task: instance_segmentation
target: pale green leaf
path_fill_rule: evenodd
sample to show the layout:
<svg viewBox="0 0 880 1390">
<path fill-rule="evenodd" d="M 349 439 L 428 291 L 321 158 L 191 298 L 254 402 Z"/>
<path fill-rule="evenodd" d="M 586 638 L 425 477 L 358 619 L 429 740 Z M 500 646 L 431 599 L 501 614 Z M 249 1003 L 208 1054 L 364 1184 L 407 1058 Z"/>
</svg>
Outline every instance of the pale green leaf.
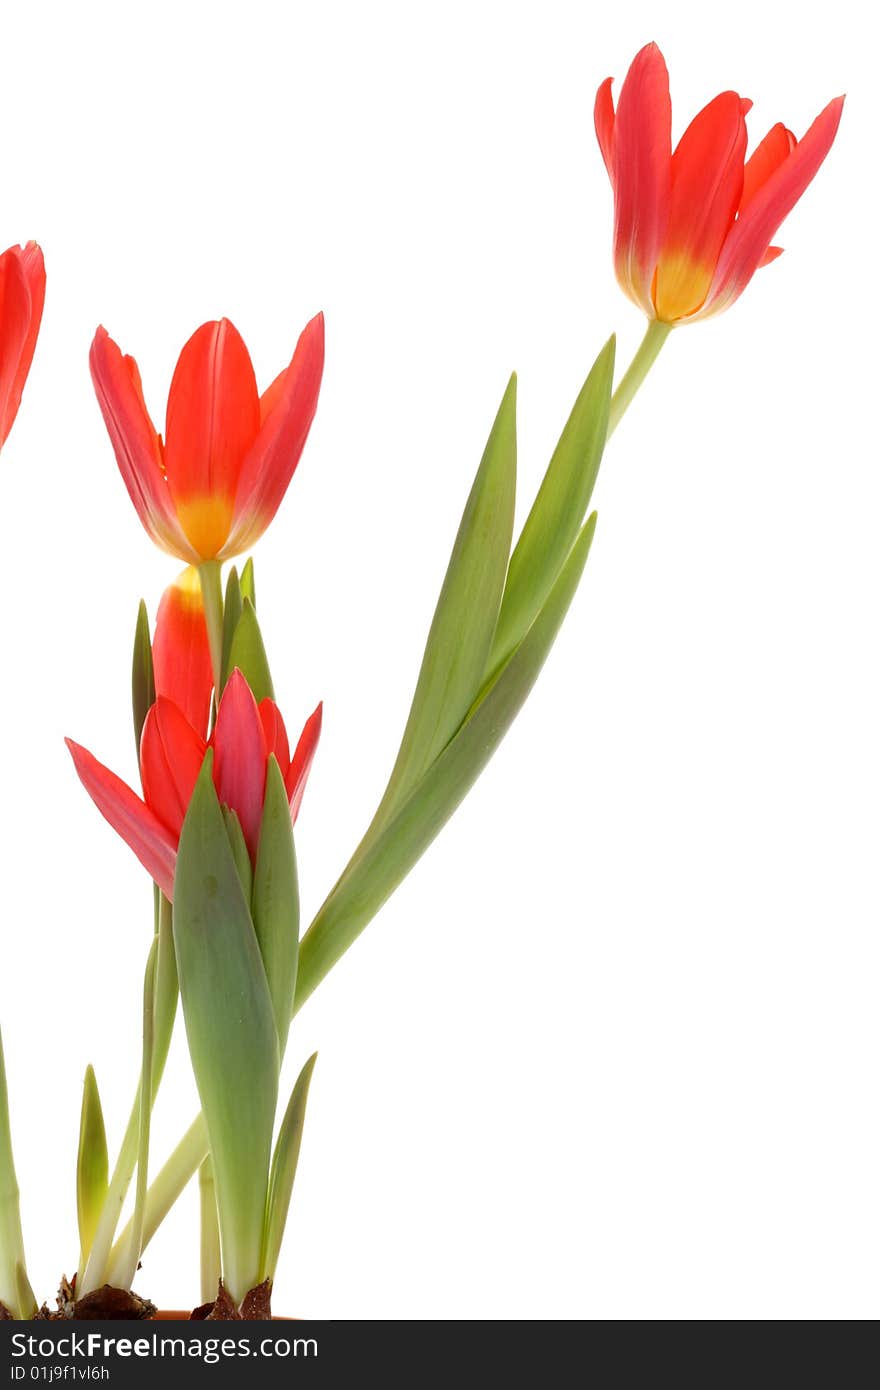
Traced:
<svg viewBox="0 0 880 1390">
<path fill-rule="evenodd" d="M 109 1172 L 108 1152 L 103 1112 L 94 1069 L 89 1064 L 85 1074 L 82 1099 L 76 1177 L 77 1211 L 82 1263 L 91 1249 L 102 1206 L 108 1192 Z"/>
<path fill-rule="evenodd" d="M 393 892 L 450 817 L 489 760 L 526 699 L 542 667 L 571 602 L 583 572 L 595 528 L 595 513 L 582 528 L 551 592 L 521 643 L 476 703 L 467 719 L 396 814 L 364 854 L 353 857 L 300 943 L 296 1006 L 305 1000 Z"/>
<path fill-rule="evenodd" d="M 304 1065 L 296 1082 L 279 1132 L 272 1163 L 260 1279 L 274 1278 L 287 1220 L 301 1146 L 309 1088 L 317 1054 L 313 1054 Z"/>
<path fill-rule="evenodd" d="M 549 593 L 569 553 L 586 514 L 600 466 L 606 439 L 615 359 L 615 341 L 613 336 L 600 352 L 580 392 L 557 445 L 540 488 L 511 557 L 489 668 L 494 671 L 521 640 Z"/>
</svg>

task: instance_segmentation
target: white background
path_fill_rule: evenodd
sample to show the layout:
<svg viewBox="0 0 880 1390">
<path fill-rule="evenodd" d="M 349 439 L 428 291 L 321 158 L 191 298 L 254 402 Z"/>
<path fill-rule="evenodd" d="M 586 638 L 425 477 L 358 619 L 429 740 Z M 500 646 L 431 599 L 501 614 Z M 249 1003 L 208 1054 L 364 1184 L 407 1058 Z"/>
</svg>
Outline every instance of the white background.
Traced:
<svg viewBox="0 0 880 1390">
<path fill-rule="evenodd" d="M 50 270 L 45 324 L 21 413 L 3 456 L 2 925 L 0 996 L 32 1278 L 44 1297 L 76 1262 L 74 1164 L 82 1069 L 95 1062 L 115 1143 L 136 1082 L 140 980 L 151 927 L 149 883 L 80 790 L 61 740 L 69 733 L 134 780 L 128 699 L 129 644 L 138 597 L 155 607 L 176 566 L 149 545 L 124 492 L 89 384 L 86 352 L 99 320 L 139 361 L 157 422 L 179 347 L 202 320 L 228 314 L 244 334 L 264 384 L 287 362 L 300 327 L 320 307 L 327 313 L 327 367 L 318 420 L 281 514 L 257 550 L 258 597 L 280 699 L 292 727 L 324 697 L 326 730 L 297 835 L 307 916 L 317 908 L 370 816 L 394 754 L 459 514 L 510 369 L 520 370 L 520 508 L 523 516 L 591 358 L 614 328 L 627 361 L 643 323 L 615 286 L 610 263 L 611 196 L 591 128 L 594 88 L 655 37 L 672 69 L 675 132 L 715 93 L 732 85 L 754 99 L 753 134 L 782 117 L 799 135 L 833 94 L 850 93 L 837 147 L 779 238 L 787 251 L 723 318 L 675 333 L 608 455 L 597 493 L 601 522 L 583 586 L 532 699 L 479 786 L 423 862 L 301 1015 L 291 1037 L 286 1080 L 315 1046 L 320 1055 L 277 1301 L 281 1312 L 356 1318 L 863 1318 L 877 1315 L 878 660 L 878 463 L 876 443 L 876 72 L 862 5 L 742 4 L 707 21 L 705 4 L 636 4 L 251 4 L 18 6 L 4 8 L 1 243 L 39 238 Z M 138 1287 L 171 1308 L 198 1301 L 196 1202 L 191 1190 L 148 1252 Z M 183 1046 L 156 1110 L 156 1162 L 195 1109 Z"/>
</svg>

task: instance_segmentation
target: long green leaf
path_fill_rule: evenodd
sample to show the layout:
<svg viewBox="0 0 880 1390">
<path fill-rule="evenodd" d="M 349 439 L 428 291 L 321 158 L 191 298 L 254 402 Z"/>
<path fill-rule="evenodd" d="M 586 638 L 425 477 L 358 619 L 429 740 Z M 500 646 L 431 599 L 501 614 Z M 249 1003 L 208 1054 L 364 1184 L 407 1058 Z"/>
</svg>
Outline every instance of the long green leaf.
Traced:
<svg viewBox="0 0 880 1390">
<path fill-rule="evenodd" d="M 156 697 L 149 620 L 146 605 L 142 599 L 139 605 L 134 638 L 132 662 L 132 704 L 133 722 L 137 754 L 140 755 L 140 741 L 144 723 L 148 712 Z"/>
<path fill-rule="evenodd" d="M 254 926 L 267 977 L 279 1038 L 280 1055 L 284 1054 L 294 998 L 298 960 L 299 900 L 297 869 L 289 802 L 278 762 L 274 755 L 269 758 L 263 811 L 251 900 Z"/>
<path fill-rule="evenodd" d="M 529 631 L 407 801 L 363 855 L 353 857 L 300 943 L 296 1006 L 301 1005 L 389 897 L 448 820 L 491 757 L 527 697 L 543 665 L 579 583 L 588 556 L 596 521 L 594 513 L 580 532 L 554 586 Z"/>
<path fill-rule="evenodd" d="M 25 1274 L 23 1283 L 22 1273 L 25 1269 L 24 1250 L 20 1214 L 19 1190 L 13 1157 L 5 1066 L 2 1039 L 0 1034 L 0 1302 L 11 1312 L 19 1317 L 27 1317 L 22 1296 L 27 1279 Z"/>
<path fill-rule="evenodd" d="M 109 1165 L 105 1125 L 98 1087 L 93 1067 L 89 1065 L 85 1073 L 81 1111 L 76 1180 L 78 1222 L 81 1251 L 80 1268 L 83 1268 L 92 1244 L 101 1210 L 108 1191 Z"/>
<path fill-rule="evenodd" d="M 392 816 L 457 729 L 481 688 L 498 618 L 511 544 L 514 515 L 516 472 L 516 379 L 513 375 L 502 400 L 462 518 L 430 630 L 408 721 L 388 787 L 358 853 L 362 853 Z"/>
<path fill-rule="evenodd" d="M 210 750 L 195 787 L 182 829 L 176 867 L 173 924 L 181 996 L 191 1059 L 208 1131 L 215 1174 L 225 1282 L 232 1296 L 239 1301 L 258 1279 L 280 1063 L 277 1033 L 265 970 L 212 779 Z"/>
<path fill-rule="evenodd" d="M 274 691 L 266 651 L 255 610 L 249 598 L 245 597 L 242 602 L 242 610 L 233 635 L 228 661 L 227 678 L 236 667 L 242 672 L 258 703 L 266 697 L 274 699 Z"/>
<path fill-rule="evenodd" d="M 613 336 L 600 352 L 580 392 L 560 438 L 519 539 L 512 554 L 489 667 L 496 670 L 523 637 L 549 593 L 569 553 L 586 514 L 600 466 L 606 440 L 615 358 L 615 340 Z"/>
<path fill-rule="evenodd" d="M 274 1278 L 288 1215 L 301 1146 L 309 1088 L 317 1056 L 315 1052 L 305 1064 L 295 1084 L 279 1133 L 272 1162 L 261 1272 L 261 1279 Z"/>
</svg>

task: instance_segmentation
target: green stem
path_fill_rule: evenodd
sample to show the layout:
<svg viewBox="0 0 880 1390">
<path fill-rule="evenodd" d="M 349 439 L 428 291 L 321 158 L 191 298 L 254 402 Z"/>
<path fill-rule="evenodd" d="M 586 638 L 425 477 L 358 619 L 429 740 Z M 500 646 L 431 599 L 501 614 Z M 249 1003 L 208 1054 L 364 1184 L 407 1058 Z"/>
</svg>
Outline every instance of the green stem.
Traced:
<svg viewBox="0 0 880 1390">
<path fill-rule="evenodd" d="M 222 686 L 221 675 L 223 643 L 223 599 L 221 565 L 219 560 L 203 560 L 198 567 L 210 649 L 215 690 L 218 701 Z"/>
<path fill-rule="evenodd" d="M 150 1185 L 145 1203 L 142 1242 L 142 1252 L 209 1152 L 207 1129 L 201 1112 Z M 126 1254 L 132 1226 L 130 1221 L 114 1245 L 108 1268 L 108 1277 L 112 1275 L 117 1265 Z"/>
<path fill-rule="evenodd" d="M 20 1215 L 19 1191 L 13 1157 L 9 1117 L 7 1088 L 2 1039 L 0 1034 L 0 1302 L 18 1318 L 31 1318 L 36 1309 L 35 1300 L 32 1308 L 24 1305 L 32 1299 L 25 1271 L 25 1257 Z"/>
<path fill-rule="evenodd" d="M 142 1064 L 139 1094 L 139 1114 L 137 1160 L 137 1178 L 128 1263 L 120 1280 L 121 1287 L 130 1288 L 140 1260 L 144 1208 L 147 1190 L 148 1166 L 152 1103 L 152 1080 L 155 1021 L 155 991 L 159 937 L 155 936 L 148 960 L 144 979 Z"/>
<path fill-rule="evenodd" d="M 644 337 L 629 367 L 620 382 L 612 397 L 610 409 L 607 437 L 610 438 L 635 396 L 657 358 L 672 328 L 671 324 L 653 320 L 648 323 Z"/>
</svg>

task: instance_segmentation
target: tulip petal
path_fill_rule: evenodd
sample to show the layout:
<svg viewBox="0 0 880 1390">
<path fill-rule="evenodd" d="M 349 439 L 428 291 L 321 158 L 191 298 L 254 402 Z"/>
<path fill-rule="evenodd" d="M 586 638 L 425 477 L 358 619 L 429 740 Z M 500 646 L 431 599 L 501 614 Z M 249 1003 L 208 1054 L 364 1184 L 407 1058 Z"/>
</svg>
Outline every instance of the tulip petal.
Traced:
<svg viewBox="0 0 880 1390">
<path fill-rule="evenodd" d="M 324 323 L 322 314 L 318 314 L 303 330 L 275 401 L 244 461 L 235 501 L 235 520 L 220 558 L 227 558 L 248 548 L 263 532 L 274 516 L 283 498 L 301 456 L 317 406 L 324 364 Z"/>
<path fill-rule="evenodd" d="M 615 115 L 612 94 L 613 78 L 607 78 L 598 89 L 594 106 L 594 118 L 595 130 L 605 166 L 613 185 L 614 180 L 613 167 L 614 135 Z"/>
<path fill-rule="evenodd" d="M 739 209 L 740 216 L 759 190 L 784 162 L 797 145 L 796 137 L 781 123 L 776 123 L 756 148 L 745 164 L 743 188 Z"/>
<path fill-rule="evenodd" d="M 321 702 L 309 718 L 304 727 L 285 777 L 285 785 L 291 810 L 291 818 L 295 823 L 301 806 L 306 784 L 316 752 L 322 726 L 323 706 Z"/>
<path fill-rule="evenodd" d="M 203 735 L 207 734 L 213 684 L 211 656 L 200 581 L 197 570 L 190 566 L 165 590 L 159 607 L 153 644 L 153 661 L 157 693 L 167 697 L 178 706 L 194 729 Z"/>
<path fill-rule="evenodd" d="M 265 790 L 267 750 L 263 724 L 254 696 L 241 672 L 236 667 L 229 678 L 220 701 L 213 738 L 214 754 L 214 782 L 220 802 L 236 811 L 253 862 L 256 856 Z"/>
<path fill-rule="evenodd" d="M 21 248 L 11 247 L 0 258 L 0 447 L 4 443 L 15 419 L 20 400 L 20 392 L 16 393 L 16 383 L 29 332 L 31 294 L 21 261 Z"/>
<path fill-rule="evenodd" d="M 143 526 L 154 541 L 167 551 L 188 562 L 200 558 L 181 531 L 165 479 L 162 454 L 158 436 L 146 409 L 137 368 L 133 358 L 124 358 L 119 348 L 103 327 L 98 327 L 90 353 L 90 369 L 97 397 L 122 477 Z"/>
<path fill-rule="evenodd" d="M 614 259 L 617 276 L 623 288 L 651 318 L 655 316 L 651 293 L 654 270 L 664 242 L 669 213 L 671 166 L 671 109 L 668 74 L 662 54 L 656 44 L 649 44 L 636 55 L 621 89 L 614 129 L 613 179 L 615 195 Z"/>
<path fill-rule="evenodd" d="M 22 336 L 14 331 L 15 353 L 8 365 L 6 359 L 7 311 L 0 309 L 0 398 L 0 446 L 5 442 L 18 411 L 25 383 L 31 366 L 42 317 L 46 279 L 43 255 L 39 246 L 32 240 L 22 248 L 11 248 L 0 260 L 0 265 L 8 255 L 16 260 L 27 295 L 24 332 Z M 1 282 L 0 298 L 5 298 Z M 7 375 L 8 366 L 12 367 L 11 377 Z"/>
<path fill-rule="evenodd" d="M 141 740 L 141 774 L 145 800 L 149 808 L 174 836 L 178 838 L 204 758 L 207 746 L 206 740 L 197 733 L 178 706 L 161 695 L 148 712 Z"/>
<path fill-rule="evenodd" d="M 177 840 L 137 795 L 118 777 L 95 759 L 91 753 L 68 738 L 66 744 L 72 756 L 78 776 L 102 815 L 125 841 L 168 899 L 172 899 Z"/>
<path fill-rule="evenodd" d="M 663 250 L 658 263 L 654 299 L 657 317 L 664 322 L 675 322 L 698 310 L 707 295 L 721 248 L 735 216 L 743 188 L 743 170 L 747 139 L 742 100 L 736 92 L 726 91 L 714 99 L 692 120 L 671 158 L 672 177 L 669 221 Z"/>
<path fill-rule="evenodd" d="M 274 754 L 279 764 L 282 775 L 286 776 L 291 763 L 288 737 L 281 713 L 274 701 L 270 698 L 263 698 L 258 707 L 266 741 L 267 757 Z"/>
<path fill-rule="evenodd" d="M 226 540 L 232 520 L 236 489 L 243 461 L 259 430 L 261 411 L 251 359 L 239 333 L 227 319 L 201 325 L 183 348 L 170 386 L 166 422 L 165 462 L 168 484 L 181 525 L 196 552 L 203 558 L 215 558 Z"/>
<path fill-rule="evenodd" d="M 722 249 L 709 294 L 701 312 L 703 316 L 723 310 L 741 294 L 764 258 L 774 233 L 805 191 L 829 152 L 839 126 L 844 98 L 840 97 L 829 103 L 815 120 L 800 142 L 755 193 L 745 210 L 733 225 Z"/>
</svg>

